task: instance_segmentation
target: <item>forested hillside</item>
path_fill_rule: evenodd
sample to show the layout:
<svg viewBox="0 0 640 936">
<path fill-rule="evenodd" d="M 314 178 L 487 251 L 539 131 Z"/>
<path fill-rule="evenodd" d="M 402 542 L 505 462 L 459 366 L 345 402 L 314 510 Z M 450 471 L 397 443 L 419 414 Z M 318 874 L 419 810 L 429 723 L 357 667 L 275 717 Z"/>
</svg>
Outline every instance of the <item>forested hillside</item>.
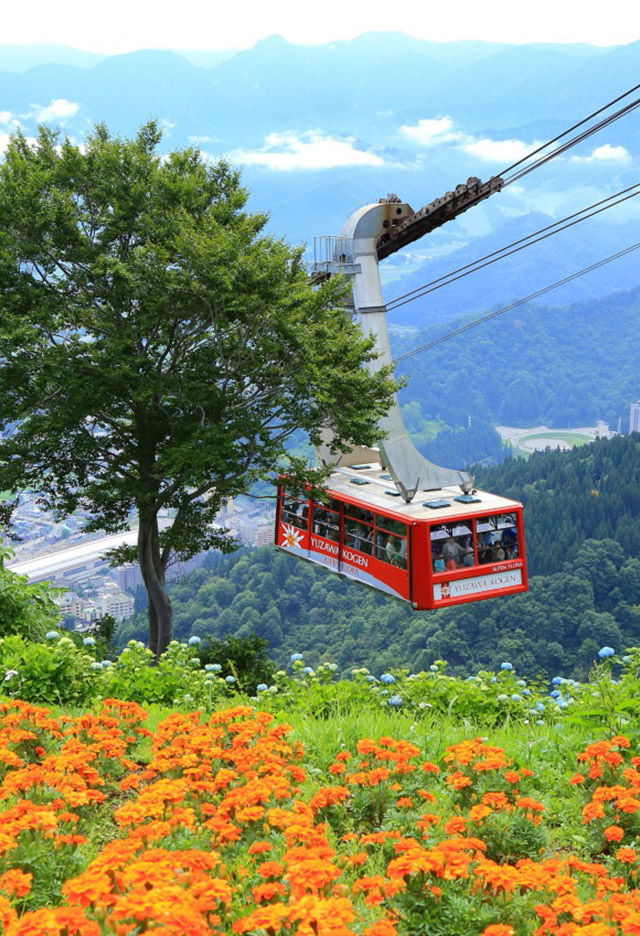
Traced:
<svg viewBox="0 0 640 936">
<path fill-rule="evenodd" d="M 582 675 L 603 643 L 619 649 L 640 643 L 640 437 L 636 435 L 595 442 L 567 453 L 540 452 L 527 461 L 513 460 L 481 474 L 482 487 L 524 500 L 528 559 L 533 576 L 528 594 L 471 604 L 438 612 L 412 612 L 407 606 L 267 548 L 214 559 L 213 569 L 199 571 L 172 587 L 177 637 L 257 634 L 268 639 L 274 659 L 282 665 L 292 652 L 302 652 L 312 666 L 323 660 L 335 661 L 345 673 L 353 667 L 426 669 L 435 659 L 447 659 L 457 673 L 466 674 L 484 666 L 494 668 L 507 658 L 525 674 Z M 144 622 L 135 620 L 120 626 L 120 642 L 144 634 Z"/>
<path fill-rule="evenodd" d="M 640 310 L 640 290 L 615 293 L 604 299 L 558 308 L 526 305 L 400 364 L 397 372 L 410 376 L 400 399 L 412 406 L 409 424 L 422 451 L 435 462 L 459 465 L 491 457 L 500 460 L 500 442 L 493 425 L 574 427 L 594 425 L 597 419 L 605 419 L 615 430 L 619 419 L 627 426 L 629 403 L 640 395 L 640 346 L 633 340 Z M 420 346 L 457 327 L 462 321 L 435 326 L 395 343 L 396 356 Z M 430 441 L 424 429 L 435 418 L 452 429 Z"/>
</svg>

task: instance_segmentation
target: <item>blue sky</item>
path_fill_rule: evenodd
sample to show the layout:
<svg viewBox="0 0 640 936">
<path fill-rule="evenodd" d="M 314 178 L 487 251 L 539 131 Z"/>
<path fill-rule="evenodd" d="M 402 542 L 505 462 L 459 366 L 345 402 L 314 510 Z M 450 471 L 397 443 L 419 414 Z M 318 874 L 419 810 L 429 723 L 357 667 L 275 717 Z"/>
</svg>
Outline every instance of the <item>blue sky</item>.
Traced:
<svg viewBox="0 0 640 936">
<path fill-rule="evenodd" d="M 351 38 L 371 30 L 398 30 L 423 39 L 446 41 L 458 39 L 478 39 L 513 43 L 536 42 L 583 42 L 602 46 L 624 44 L 640 39 L 640 5 L 625 0 L 607 0 L 607 4 L 577 4 L 568 0 L 537 0 L 535 6 L 515 4 L 506 0 L 487 0 L 482 5 L 475 0 L 457 0 L 453 5 L 434 0 L 404 0 L 400 3 L 379 4 L 377 0 L 342 2 L 302 3 L 298 0 L 181 0 L 180 5 L 162 0 L 110 0 L 109 4 L 84 0 L 31 0 L 27 13 L 21 4 L 4 4 L 0 43 L 58 42 L 93 51 L 114 54 L 142 48 L 206 49 L 247 48 L 268 35 L 278 34 L 294 43 L 311 44 Z"/>
</svg>

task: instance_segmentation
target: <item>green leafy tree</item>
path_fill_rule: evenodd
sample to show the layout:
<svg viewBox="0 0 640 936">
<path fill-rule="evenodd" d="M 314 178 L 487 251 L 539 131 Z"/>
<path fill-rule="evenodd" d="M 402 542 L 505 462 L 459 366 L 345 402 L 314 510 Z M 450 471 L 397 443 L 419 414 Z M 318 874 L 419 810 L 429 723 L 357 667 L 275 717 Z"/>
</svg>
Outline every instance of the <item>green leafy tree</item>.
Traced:
<svg viewBox="0 0 640 936">
<path fill-rule="evenodd" d="M 0 638 L 15 634 L 34 641 L 41 639 L 48 630 L 61 625 L 59 609 L 53 601 L 48 586 L 41 584 L 29 584 L 25 577 L 18 575 L 5 567 L 6 560 L 11 558 L 12 552 L 0 544 Z"/>
<path fill-rule="evenodd" d="M 298 429 L 305 430 L 316 443 L 322 426 L 332 427 L 337 451 L 351 443 L 374 444 L 378 420 L 388 406 L 394 386 L 388 369 L 373 375 L 361 365 L 373 357 L 372 344 L 340 309 L 343 285 L 334 282 L 312 291 L 298 249 L 264 233 L 266 215 L 246 212 L 247 193 L 226 162 L 211 163 L 193 149 L 159 155 L 160 131 L 150 122 L 132 139 L 115 138 L 100 124 L 82 147 L 43 128 L 34 144 L 18 134 L 11 139 L 0 170 L 0 431 L 0 490 L 17 491 L 27 486 L 40 492 L 41 502 L 62 517 L 82 507 L 93 515 L 88 530 L 123 531 L 137 514 L 138 536 L 136 549 L 117 553 L 117 560 L 137 558 L 148 595 L 149 642 L 157 657 L 172 638 L 172 608 L 165 584 L 165 570 L 172 554 L 185 558 L 209 547 L 229 548 L 228 538 L 211 523 L 225 501 L 271 473 L 285 456 L 285 442 Z M 173 512 L 171 528 L 161 528 L 161 511 Z M 298 477 L 311 477 L 301 462 L 292 467 Z"/>
</svg>

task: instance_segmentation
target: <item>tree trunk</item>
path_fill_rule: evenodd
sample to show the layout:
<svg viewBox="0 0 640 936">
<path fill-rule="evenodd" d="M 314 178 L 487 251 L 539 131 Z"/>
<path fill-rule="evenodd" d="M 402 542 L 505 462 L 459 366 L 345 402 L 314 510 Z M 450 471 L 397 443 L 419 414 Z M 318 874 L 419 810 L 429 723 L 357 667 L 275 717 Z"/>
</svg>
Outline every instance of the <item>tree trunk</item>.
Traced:
<svg viewBox="0 0 640 936">
<path fill-rule="evenodd" d="M 172 639 L 173 633 L 172 624 L 173 618 L 172 605 L 166 590 L 164 571 L 161 559 L 157 515 L 145 516 L 141 513 L 139 519 L 138 542 L 138 557 L 141 574 L 147 593 L 148 601 L 149 645 L 157 661 L 165 650 Z"/>
</svg>

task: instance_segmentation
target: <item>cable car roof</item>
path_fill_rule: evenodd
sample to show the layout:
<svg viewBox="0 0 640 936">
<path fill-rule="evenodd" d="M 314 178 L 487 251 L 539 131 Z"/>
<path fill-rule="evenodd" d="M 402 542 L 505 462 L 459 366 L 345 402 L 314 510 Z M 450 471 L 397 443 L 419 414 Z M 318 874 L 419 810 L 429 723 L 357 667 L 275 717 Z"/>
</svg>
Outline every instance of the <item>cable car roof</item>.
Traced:
<svg viewBox="0 0 640 936">
<path fill-rule="evenodd" d="M 418 490 L 411 503 L 405 503 L 396 491 L 392 478 L 378 462 L 360 465 L 338 468 L 333 471 L 325 486 L 331 492 L 343 498 L 367 504 L 372 509 L 378 509 L 411 520 L 428 520 L 436 523 L 485 513 L 506 513 L 522 506 L 519 502 L 477 489 L 474 494 L 464 496 L 458 486 L 445 487 L 437 490 Z"/>
</svg>

